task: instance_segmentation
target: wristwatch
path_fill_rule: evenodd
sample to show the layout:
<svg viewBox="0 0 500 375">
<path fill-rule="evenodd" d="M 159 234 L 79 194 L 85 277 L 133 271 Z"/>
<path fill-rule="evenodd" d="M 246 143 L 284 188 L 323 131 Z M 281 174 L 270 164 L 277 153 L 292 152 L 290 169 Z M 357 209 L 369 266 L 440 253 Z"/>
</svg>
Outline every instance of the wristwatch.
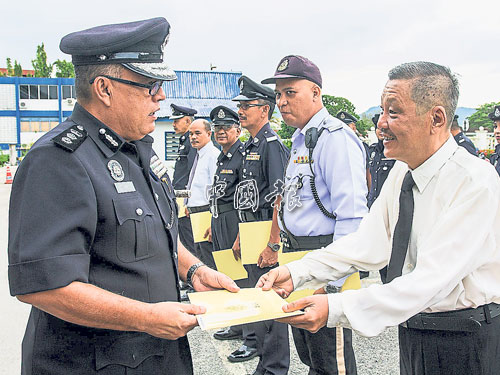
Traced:
<svg viewBox="0 0 500 375">
<path fill-rule="evenodd" d="M 267 246 L 274 252 L 278 252 L 280 249 L 280 244 L 278 243 L 274 243 L 268 242 Z"/>
<path fill-rule="evenodd" d="M 330 281 L 324 286 L 324 290 L 327 294 L 334 293 L 338 293 L 341 291 L 342 287 L 343 286 L 337 286 L 334 281 Z"/>
<path fill-rule="evenodd" d="M 206 265 L 201 262 L 194 264 L 188 269 L 186 277 L 186 281 L 189 285 L 193 286 L 192 282 L 192 278 L 195 273 L 200 267 L 204 266 Z"/>
</svg>

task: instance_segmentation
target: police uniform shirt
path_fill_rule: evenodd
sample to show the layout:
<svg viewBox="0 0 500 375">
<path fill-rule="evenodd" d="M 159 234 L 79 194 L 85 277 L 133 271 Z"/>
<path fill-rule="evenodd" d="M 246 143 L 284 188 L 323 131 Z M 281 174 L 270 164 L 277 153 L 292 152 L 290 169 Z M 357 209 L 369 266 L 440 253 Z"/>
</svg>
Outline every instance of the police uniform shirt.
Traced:
<svg viewBox="0 0 500 375">
<path fill-rule="evenodd" d="M 179 138 L 178 154 L 174 168 L 173 181 L 173 185 L 174 189 L 179 190 L 185 190 L 188 183 L 190 170 L 191 170 L 196 154 L 196 149 L 192 147 L 189 137 L 189 132 L 187 132 Z"/>
<path fill-rule="evenodd" d="M 220 152 L 210 140 L 204 147 L 197 151 L 198 155 L 198 159 L 194 173 L 190 189 L 191 191 L 191 196 L 187 201 L 187 207 L 197 207 L 204 206 L 209 204 L 208 196 L 208 192 L 213 182 L 215 172 L 217 168 L 217 159 Z"/>
<path fill-rule="evenodd" d="M 242 170 L 244 145 L 238 138 L 235 143 L 230 148 L 227 153 L 221 152 L 217 160 L 217 168 L 215 173 L 213 186 L 220 185 L 223 187 L 221 195 L 216 197 L 212 194 L 211 199 L 212 203 L 217 202 L 217 205 L 221 205 L 230 203 L 233 204 L 236 188 L 240 180 L 240 175 Z"/>
<path fill-rule="evenodd" d="M 495 152 L 490 156 L 490 161 L 493 165 L 495 168 L 498 174 L 500 175 L 500 144 L 497 144 L 495 148 Z"/>
<path fill-rule="evenodd" d="M 477 149 L 471 140 L 467 137 L 465 135 L 463 132 L 461 132 L 454 136 L 455 140 L 459 146 L 463 147 L 470 153 L 475 156 L 479 155 L 478 154 L 478 150 Z"/>
<path fill-rule="evenodd" d="M 410 172 L 416 184 L 413 188 L 414 202 L 414 215 L 408 250 L 403 269 L 403 275 L 384 285 L 372 285 L 368 288 L 328 295 L 329 307 L 328 328 L 338 325 L 348 326 L 364 336 L 375 336 L 381 333 L 385 328 L 398 325 L 418 313 L 450 311 L 476 307 L 492 302 L 500 303 L 500 253 L 498 249 L 500 238 L 500 181 L 493 168 L 457 145 L 450 136 L 443 146 L 419 167 Z M 399 214 L 399 196 L 403 179 L 409 169 L 405 163 L 397 162 L 385 183 L 381 193 L 361 223 L 358 231 L 335 242 L 323 249 L 310 253 L 301 261 L 288 264 L 295 288 L 314 278 L 316 283 L 324 284 L 327 280 L 335 280 L 354 271 L 354 267 L 366 270 L 377 270 L 387 265 L 391 254 L 392 238 Z M 471 223 L 481 223 L 473 226 L 471 236 Z"/>
<path fill-rule="evenodd" d="M 356 135 L 341 121 L 332 117 L 324 107 L 318 112 L 314 115 L 302 130 L 297 129 L 292 137 L 292 149 L 289 163 L 285 175 L 286 188 L 284 192 L 283 215 L 286 227 L 293 234 L 297 236 L 310 236 L 334 234 L 334 240 L 356 230 L 362 218 L 367 213 L 366 198 L 367 191 L 366 182 L 365 155 L 363 144 Z M 320 136 L 312 155 L 312 164 L 316 177 L 316 187 L 320 200 L 328 211 L 337 215 L 336 219 L 330 219 L 321 212 L 314 199 L 310 184 L 311 174 L 310 166 L 308 162 L 309 151 L 305 144 L 305 132 L 312 127 L 320 128 L 327 127 Z"/>
<path fill-rule="evenodd" d="M 167 176 L 164 183 L 154 175 L 148 166 L 153 155 L 151 136 L 128 144 L 110 129 L 77 104 L 70 118 L 42 137 L 31 149 L 18 168 L 12 190 L 9 215 L 10 226 L 9 241 L 9 278 L 11 295 L 19 295 L 61 288 L 75 281 L 92 284 L 116 294 L 144 302 L 179 301 L 176 242 L 177 230 L 175 198 Z M 31 374 L 31 368 L 50 368 L 50 374 L 65 374 L 79 368 L 80 373 L 91 374 L 111 364 L 134 368 L 152 356 L 159 356 L 154 361 L 167 360 L 175 373 L 192 374 L 192 368 L 187 339 L 165 340 L 139 332 L 125 332 L 80 326 L 64 321 L 33 306 L 23 344 L 23 374 Z M 158 370 L 147 370 L 154 375 Z"/>
<path fill-rule="evenodd" d="M 379 140 L 378 142 L 371 145 L 369 149 L 369 169 L 371 176 L 371 185 L 367 199 L 367 206 L 370 208 L 375 200 L 379 195 L 385 181 L 395 162 L 395 159 L 389 159 L 384 156 L 384 148 L 383 141 Z"/>
<path fill-rule="evenodd" d="M 251 181 L 256 184 L 258 191 L 258 203 L 257 212 L 265 208 L 268 212 L 268 220 L 272 219 L 272 204 L 275 200 L 268 195 L 275 196 L 274 192 L 278 192 L 277 183 L 283 182 L 283 175 L 289 155 L 289 151 L 284 145 L 281 140 L 271 127 L 267 122 L 254 137 L 250 137 L 244 145 L 244 156 L 242 172 L 242 180 Z M 240 207 L 241 203 L 244 198 L 240 184 L 235 199 L 235 207 Z"/>
</svg>

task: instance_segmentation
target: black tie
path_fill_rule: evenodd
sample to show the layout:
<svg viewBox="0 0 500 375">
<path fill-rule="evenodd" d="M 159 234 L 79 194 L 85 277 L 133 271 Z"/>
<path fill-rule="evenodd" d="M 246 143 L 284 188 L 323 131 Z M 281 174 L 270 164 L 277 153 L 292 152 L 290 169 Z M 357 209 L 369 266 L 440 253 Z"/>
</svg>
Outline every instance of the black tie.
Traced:
<svg viewBox="0 0 500 375">
<path fill-rule="evenodd" d="M 413 193 L 412 189 L 415 184 L 410 171 L 408 171 L 405 176 L 402 184 L 399 202 L 400 206 L 398 220 L 395 227 L 391 257 L 387 270 L 387 283 L 391 281 L 395 278 L 402 275 L 402 270 L 408 247 L 412 225 L 414 210 L 414 206 Z"/>
</svg>

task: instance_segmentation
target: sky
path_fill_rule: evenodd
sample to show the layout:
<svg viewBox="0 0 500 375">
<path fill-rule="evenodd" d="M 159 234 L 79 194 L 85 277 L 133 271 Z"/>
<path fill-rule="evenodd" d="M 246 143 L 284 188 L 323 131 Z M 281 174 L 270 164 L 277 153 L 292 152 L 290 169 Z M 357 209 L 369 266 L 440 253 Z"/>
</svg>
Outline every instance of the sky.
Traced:
<svg viewBox="0 0 500 375">
<path fill-rule="evenodd" d="M 313 0 L 253 0 L 248 2 L 236 0 L 191 0 L 173 1 L 129 0 L 41 1 L 27 0 L 20 3 L 10 1 L 2 5 L 2 20 L 0 24 L 0 67 L 6 67 L 6 57 L 19 61 L 24 69 L 31 69 L 31 60 L 35 58 L 37 45 L 44 43 L 49 62 L 59 59 L 72 59 L 59 50 L 60 39 L 68 33 L 100 25 L 133 21 L 162 16 L 171 24 L 171 35 L 165 50 L 165 59 L 174 70 L 209 70 L 212 64 L 220 71 L 238 71 L 257 81 L 272 76 L 281 58 L 292 53 L 308 57 L 320 68 L 323 79 L 323 93 L 347 98 L 354 104 L 358 114 L 380 104 L 380 95 L 390 69 L 403 62 L 425 60 L 448 66 L 459 76 L 461 87 L 459 106 L 474 108 L 485 103 L 500 101 L 500 1 L 486 0 L 465 1 L 425 0 L 418 1 L 376 0 L 317 1 Z"/>
</svg>

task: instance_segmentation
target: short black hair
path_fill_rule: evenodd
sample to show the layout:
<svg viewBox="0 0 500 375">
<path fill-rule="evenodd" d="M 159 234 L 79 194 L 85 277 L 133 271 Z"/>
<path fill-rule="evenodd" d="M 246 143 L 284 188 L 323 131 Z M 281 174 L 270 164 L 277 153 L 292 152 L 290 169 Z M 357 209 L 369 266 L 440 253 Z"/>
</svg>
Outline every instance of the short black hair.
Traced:
<svg viewBox="0 0 500 375">
<path fill-rule="evenodd" d="M 272 102 L 264 99 L 258 99 L 258 103 L 265 106 L 265 105 L 269 106 L 268 118 L 269 120 L 271 119 L 274 112 L 275 105 L 276 104 Z"/>
</svg>

